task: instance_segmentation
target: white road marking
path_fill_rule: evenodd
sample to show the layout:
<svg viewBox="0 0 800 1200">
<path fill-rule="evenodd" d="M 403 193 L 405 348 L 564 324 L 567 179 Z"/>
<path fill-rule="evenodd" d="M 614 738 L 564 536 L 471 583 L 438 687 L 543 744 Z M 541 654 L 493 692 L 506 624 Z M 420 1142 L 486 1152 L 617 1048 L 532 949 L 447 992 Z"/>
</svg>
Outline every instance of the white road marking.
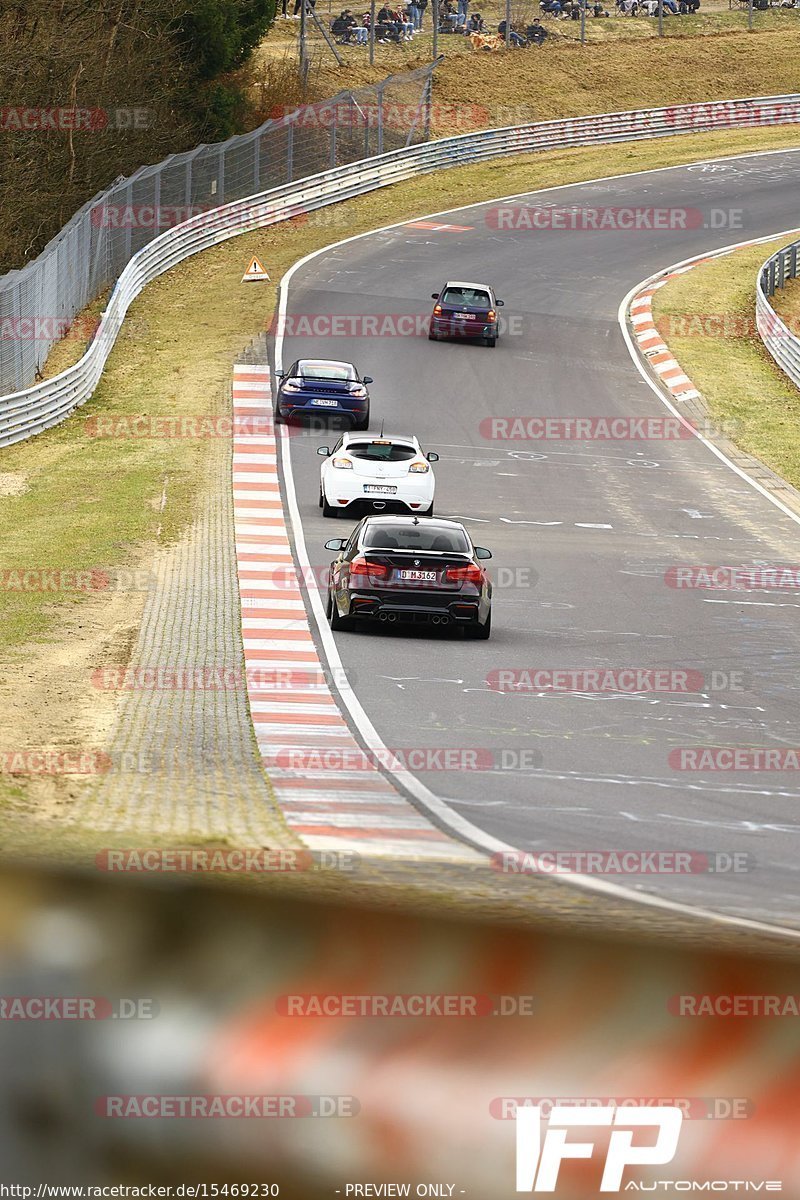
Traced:
<svg viewBox="0 0 800 1200">
<path fill-rule="evenodd" d="M 722 913 L 697 905 L 676 901 L 589 876 L 571 874 L 560 877 L 560 882 L 588 891 L 638 903 L 656 909 L 750 931 L 800 939 L 800 930 L 774 923 Z M 437 796 L 404 768 L 389 772 L 452 832 L 487 853 L 514 848 L 488 834 L 456 812 L 448 802 Z M 281 455 L 290 521 L 294 534 L 296 551 L 302 567 L 310 567 L 295 489 L 289 441 L 284 428 L 279 426 Z M 346 238 L 306 255 L 291 266 L 280 281 L 279 330 L 284 327 L 288 304 L 289 284 L 295 273 L 319 255 L 374 235 L 398 228 L 407 223 L 408 218 L 400 222 Z M 687 163 L 671 167 L 604 177 L 496 198 L 477 205 L 473 203 L 426 216 L 440 216 L 555 191 L 636 177 L 686 168 Z M 344 669 L 335 641 L 328 626 L 318 588 L 315 582 L 308 582 L 308 593 L 312 611 L 330 667 Z M 385 746 L 357 698 L 350 693 L 341 696 L 365 744 L 371 749 L 385 751 Z M 620 324 L 633 361 L 650 387 L 676 416 L 681 416 L 666 400 L 640 364 L 626 327 L 624 316 L 620 316 Z M 704 442 L 738 474 L 752 484 L 796 522 L 800 520 L 701 437 Z M 783 149 L 727 156 L 728 161 L 792 153 Z M 279 331 L 275 343 L 276 369 L 282 368 L 283 335 Z M 637 286 L 622 302 L 618 315 L 627 312 L 626 305 L 643 285 Z M 694 436 L 701 436 L 690 425 Z"/>
</svg>

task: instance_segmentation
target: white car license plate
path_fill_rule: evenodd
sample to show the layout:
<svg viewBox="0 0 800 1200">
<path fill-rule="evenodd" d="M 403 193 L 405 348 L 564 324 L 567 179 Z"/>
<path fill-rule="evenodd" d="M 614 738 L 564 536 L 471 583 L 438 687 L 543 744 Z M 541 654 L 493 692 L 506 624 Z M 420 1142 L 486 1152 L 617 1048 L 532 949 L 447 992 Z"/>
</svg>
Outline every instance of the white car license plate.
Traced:
<svg viewBox="0 0 800 1200">
<path fill-rule="evenodd" d="M 336 399 L 318 398 L 314 398 L 311 403 L 316 406 L 327 407 L 337 407 L 338 403 Z"/>
<path fill-rule="evenodd" d="M 396 494 L 397 490 L 396 486 L 382 485 L 364 485 L 364 491 L 369 493 L 392 494 Z"/>
<path fill-rule="evenodd" d="M 412 569 L 398 570 L 398 578 L 416 581 L 434 581 L 437 576 L 436 571 L 416 570 Z"/>
<path fill-rule="evenodd" d="M 454 315 L 455 319 L 460 320 L 472 320 L 476 319 L 475 314 L 467 313 L 455 313 Z"/>
</svg>

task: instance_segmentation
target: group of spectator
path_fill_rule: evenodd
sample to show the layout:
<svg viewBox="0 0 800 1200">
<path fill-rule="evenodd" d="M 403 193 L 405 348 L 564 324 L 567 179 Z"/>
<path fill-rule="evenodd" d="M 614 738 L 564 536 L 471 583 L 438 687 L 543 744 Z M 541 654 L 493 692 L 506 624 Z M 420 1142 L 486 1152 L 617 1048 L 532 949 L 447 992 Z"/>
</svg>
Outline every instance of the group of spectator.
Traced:
<svg viewBox="0 0 800 1200">
<path fill-rule="evenodd" d="M 386 4 L 377 12 L 375 20 L 375 41 L 381 43 L 410 41 L 416 33 L 421 32 L 425 13 L 431 0 L 410 0 L 404 7 L 392 9 Z M 466 35 L 483 35 L 489 32 L 481 12 L 469 13 L 470 0 L 438 0 L 439 33 Z M 345 44 L 364 45 L 369 41 L 371 15 L 369 9 L 358 16 L 349 9 L 343 9 L 331 24 L 331 32 L 338 41 Z M 513 46 L 541 45 L 547 37 L 547 31 L 537 19 L 523 29 L 511 28 L 510 41 Z M 505 40 L 506 22 L 502 20 L 497 27 L 497 34 Z M 561 0 L 542 0 L 542 9 L 554 3 L 561 12 Z M 303 0 L 296 0 L 298 9 Z M 307 0 L 310 5 L 316 0 Z"/>
<path fill-rule="evenodd" d="M 403 7 L 390 8 L 386 1 L 375 16 L 375 40 L 380 43 L 411 41 L 414 35 L 422 31 L 423 18 L 431 0 L 409 0 Z M 491 35 L 480 12 L 469 15 L 470 0 L 438 0 L 439 32 L 475 36 L 487 35 L 495 41 L 499 38 L 506 41 L 506 20 L 501 20 L 497 27 L 497 36 Z M 658 16 L 661 7 L 666 15 L 693 14 L 700 8 L 701 0 L 614 0 L 616 16 Z M 540 0 L 539 6 L 542 17 L 579 20 L 584 10 L 587 17 L 606 19 L 611 15 L 601 0 Z M 369 40 L 371 16 L 369 9 L 356 17 L 350 9 L 345 9 L 332 21 L 331 30 L 337 41 L 364 46 Z M 546 29 L 538 18 L 526 26 L 513 24 L 508 35 L 510 45 L 516 48 L 542 44 L 548 36 Z M 303 0 L 295 0 L 295 17 L 298 13 Z M 317 0 L 306 0 L 308 7 L 313 8 Z M 289 0 L 282 0 L 285 17 Z"/>
<path fill-rule="evenodd" d="M 422 31 L 422 15 L 429 0 L 416 0 L 415 4 L 409 4 L 405 7 L 392 9 L 385 4 L 376 14 L 374 35 L 377 42 L 381 43 L 411 41 L 415 33 Z M 371 14 L 368 9 L 359 18 L 355 17 L 350 9 L 345 9 L 332 21 L 331 30 L 334 37 L 341 42 L 350 44 L 365 45 L 369 39 L 371 20 Z"/>
</svg>

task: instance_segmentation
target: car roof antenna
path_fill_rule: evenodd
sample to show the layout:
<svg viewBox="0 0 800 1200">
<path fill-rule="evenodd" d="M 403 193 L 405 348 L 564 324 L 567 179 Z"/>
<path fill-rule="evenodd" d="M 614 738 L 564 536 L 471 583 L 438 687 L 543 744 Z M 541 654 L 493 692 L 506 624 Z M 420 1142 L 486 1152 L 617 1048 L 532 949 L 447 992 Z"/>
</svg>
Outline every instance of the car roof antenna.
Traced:
<svg viewBox="0 0 800 1200">
<path fill-rule="evenodd" d="M 382 438 L 384 435 L 384 430 L 385 418 L 384 418 L 381 423 L 381 427 L 379 436 Z"/>
<path fill-rule="evenodd" d="M 415 516 L 412 523 L 417 526 L 420 522 L 419 521 L 419 517 Z"/>
</svg>

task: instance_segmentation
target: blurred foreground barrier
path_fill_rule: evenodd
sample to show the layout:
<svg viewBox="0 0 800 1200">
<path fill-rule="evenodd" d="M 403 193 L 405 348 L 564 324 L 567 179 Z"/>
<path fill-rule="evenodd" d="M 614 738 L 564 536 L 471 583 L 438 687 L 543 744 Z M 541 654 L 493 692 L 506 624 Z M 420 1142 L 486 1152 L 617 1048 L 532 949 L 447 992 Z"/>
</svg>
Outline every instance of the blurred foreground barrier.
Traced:
<svg viewBox="0 0 800 1200">
<path fill-rule="evenodd" d="M 667 1166 L 627 1168 L 625 1181 L 669 1197 L 690 1189 L 659 1186 L 659 1181 L 782 1181 L 784 1195 L 800 1195 L 800 1157 L 796 1136 L 800 1059 L 800 1023 L 794 959 L 712 952 L 713 931 L 698 930 L 695 948 L 551 935 L 486 920 L 380 911 L 282 893 L 5 870 L 0 876 L 0 1054 L 0 1177 L 4 1183 L 275 1182 L 284 1197 L 313 1200 L 359 1182 L 410 1182 L 411 1193 L 499 1200 L 515 1195 L 515 1105 L 521 1103 L 640 1107 L 672 1103 L 685 1114 L 677 1154 Z M 564 1163 L 557 1193 L 569 1200 L 597 1195 L 605 1150 L 603 1129 L 571 1131 L 569 1141 L 592 1139 L 598 1148 L 590 1160 Z M 439 910 L 448 879 L 443 873 L 433 902 Z M 454 1191 L 416 1192 L 419 1185 L 436 1183 Z"/>
<path fill-rule="evenodd" d="M 781 249 L 763 264 L 759 271 L 756 284 L 756 316 L 758 331 L 769 353 L 796 386 L 800 388 L 800 340 L 797 320 L 791 330 L 775 310 L 770 301 L 776 290 L 783 287 L 788 280 L 797 278 L 799 269 L 800 242 L 796 242 Z"/>
<path fill-rule="evenodd" d="M 77 364 L 50 380 L 0 397 L 0 446 L 17 442 L 60 422 L 93 394 L 128 308 L 147 283 L 189 256 L 243 233 L 316 210 L 324 206 L 433 171 L 509 155 L 730 128 L 764 127 L 800 121 L 800 95 L 789 95 L 683 105 L 551 121 L 510 128 L 492 129 L 396 149 L 302 178 L 289 171 L 290 182 L 216 208 L 207 209 L 155 237 L 133 255 L 121 273 L 90 348 Z M 403 78 L 425 91 L 408 134 L 409 140 L 428 124 L 422 117 L 422 105 L 430 103 L 430 67 Z M 218 193 L 219 171 L 211 163 L 203 176 L 202 203 Z M 0 286 L 0 324 L 11 313 L 13 335 L 13 310 L 8 310 L 7 290 Z M 42 299 L 34 295 L 24 317 L 33 318 L 42 315 Z M 221 162 L 226 145 L 201 148 L 206 163 L 209 151 L 217 150 Z M 303 109 L 285 120 L 303 125 Z M 72 317 L 77 313 L 59 306 L 58 315 Z M 338 151 L 336 141 L 331 143 L 335 162 Z M 86 302 L 96 293 L 88 291 Z"/>
</svg>

